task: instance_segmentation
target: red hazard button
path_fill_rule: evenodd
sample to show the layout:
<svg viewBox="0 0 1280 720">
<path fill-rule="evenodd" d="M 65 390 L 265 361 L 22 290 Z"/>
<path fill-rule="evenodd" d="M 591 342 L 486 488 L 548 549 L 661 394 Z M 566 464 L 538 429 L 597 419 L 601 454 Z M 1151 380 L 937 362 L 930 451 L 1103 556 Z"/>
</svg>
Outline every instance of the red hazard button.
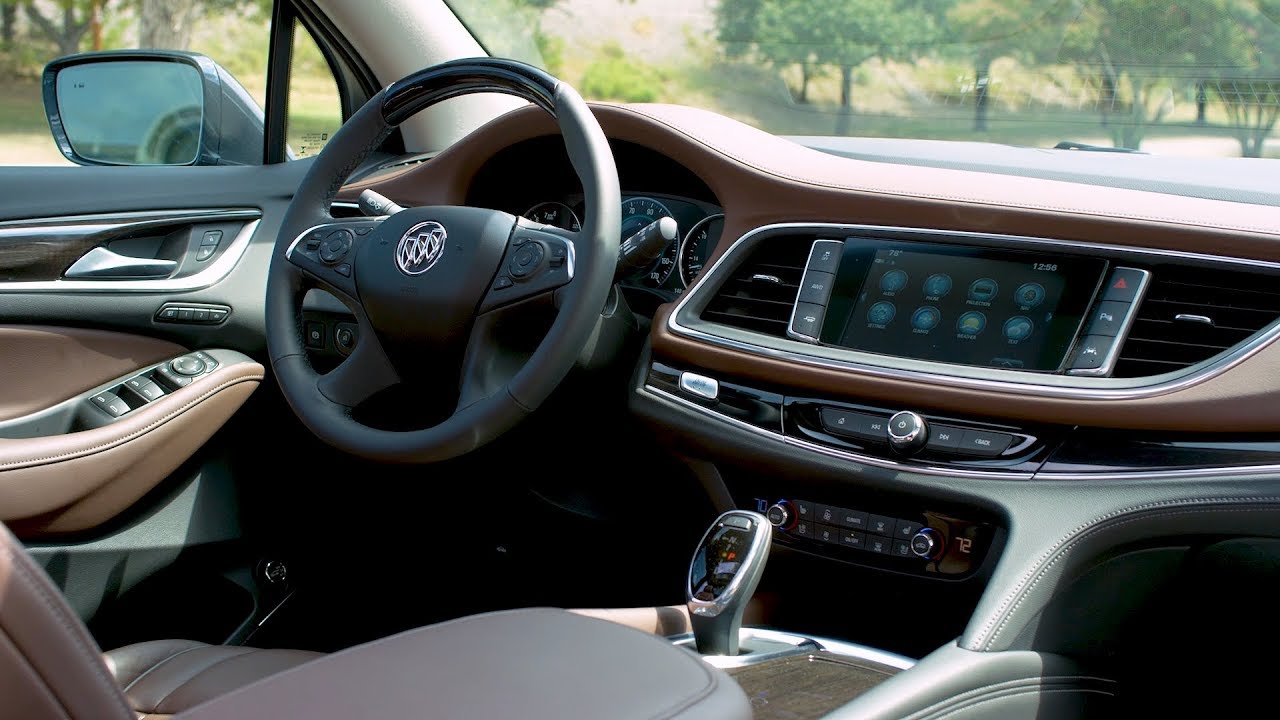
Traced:
<svg viewBox="0 0 1280 720">
<path fill-rule="evenodd" d="M 1146 271 L 1137 269 L 1120 267 L 1113 270 L 1106 284 L 1102 300 L 1109 301 L 1130 303 L 1134 301 L 1148 274 Z"/>
</svg>

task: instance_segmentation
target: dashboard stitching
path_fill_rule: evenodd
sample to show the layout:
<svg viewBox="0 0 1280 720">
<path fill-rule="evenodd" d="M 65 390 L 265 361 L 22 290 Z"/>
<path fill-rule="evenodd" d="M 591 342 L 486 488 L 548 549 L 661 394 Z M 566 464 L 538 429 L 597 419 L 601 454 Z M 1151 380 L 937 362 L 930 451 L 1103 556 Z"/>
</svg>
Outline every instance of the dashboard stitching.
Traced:
<svg viewBox="0 0 1280 720">
<path fill-rule="evenodd" d="M 254 374 L 235 378 L 222 383 L 144 427 L 126 435 L 95 446 L 50 456 L 12 461 L 0 464 L 0 470 L 16 469 L 53 462 L 58 462 L 92 454 L 118 446 L 148 432 L 165 423 L 222 390 L 234 385 L 250 381 L 256 382 L 263 380 L 264 374 Z"/>
<path fill-rule="evenodd" d="M 1280 503 L 1280 496 L 1249 497 L 1205 498 L 1188 501 L 1168 501 L 1144 504 L 1112 512 L 1083 524 L 1066 535 L 1041 555 L 1034 566 L 1024 574 L 1017 587 L 1005 597 L 1004 601 L 984 626 L 978 637 L 977 643 L 983 650 L 990 650 L 1011 619 L 1052 567 L 1067 556 L 1072 548 L 1096 532 L 1155 517 L 1168 517 L 1209 512 L 1275 512 L 1276 507 L 1210 508 L 1197 508 L 1196 505 L 1232 505 L 1244 503 Z M 1170 506 L 1186 508 L 1148 513 L 1146 511 Z M 1110 520 L 1129 514 L 1134 515 L 1105 525 Z M 1056 554 L 1055 558 L 1046 565 L 1045 560 Z M 992 635 L 983 641 L 989 630 Z M 1009 608 L 1015 597 L 1018 601 Z M 998 626 L 991 628 L 998 621 Z"/>
<path fill-rule="evenodd" d="M 984 205 L 994 207 L 1009 207 L 1059 212 L 1103 218 L 1111 217 L 1158 222 L 1194 227 L 1254 232 L 1273 236 L 1280 235 L 1274 228 L 1236 224 L 1224 224 L 1212 225 L 1183 218 L 1122 212 L 1104 212 L 1051 204 L 1023 202 L 1013 203 L 941 193 L 895 191 L 858 184 L 822 182 L 756 164 L 734 154 L 716 143 L 681 125 L 634 108 L 620 108 L 664 125 L 693 139 L 724 156 L 753 169 L 779 177 L 813 186 L 872 193 L 888 196 L 911 198 L 924 198 Z"/>
</svg>

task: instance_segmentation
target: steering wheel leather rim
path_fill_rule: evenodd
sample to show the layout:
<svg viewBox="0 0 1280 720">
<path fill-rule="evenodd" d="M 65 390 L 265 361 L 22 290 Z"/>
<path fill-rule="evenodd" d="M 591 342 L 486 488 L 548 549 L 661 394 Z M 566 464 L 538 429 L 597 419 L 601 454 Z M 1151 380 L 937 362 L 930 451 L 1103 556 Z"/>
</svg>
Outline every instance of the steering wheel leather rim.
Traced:
<svg viewBox="0 0 1280 720">
<path fill-rule="evenodd" d="M 286 401 L 310 431 L 334 447 L 370 459 L 400 462 L 434 462 L 463 455 L 507 432 L 542 403 L 571 370 L 596 327 L 612 284 L 619 243 L 621 198 L 616 167 L 608 141 L 586 103 L 573 88 L 537 68 L 507 59 L 477 58 L 450 62 L 424 69 L 389 86 L 373 97 L 341 127 L 312 163 L 284 216 L 269 270 L 266 300 L 266 328 L 270 359 Z M 478 92 L 496 92 L 518 96 L 542 108 L 556 118 L 572 165 L 583 185 L 585 207 L 581 230 L 574 235 L 570 252 L 571 280 L 555 291 L 559 309 L 550 329 L 523 367 L 492 393 L 463 400 L 451 416 L 433 427 L 409 431 L 380 430 L 360 423 L 351 413 L 356 405 L 324 379 L 334 377 L 356 388 L 349 397 L 369 397 L 379 383 L 397 375 L 355 292 L 356 280 L 336 291 L 320 280 L 337 276 L 309 273 L 290 252 L 310 229 L 340 227 L 328 208 L 347 178 L 403 120 L 442 100 Z M 356 315 L 362 333 L 354 351 L 337 369 L 320 376 L 312 367 L 305 351 L 301 305 L 306 290 L 317 286 L 338 294 Z M 513 238 L 522 222 L 514 218 Z M 468 345 L 468 364 L 474 350 Z"/>
</svg>

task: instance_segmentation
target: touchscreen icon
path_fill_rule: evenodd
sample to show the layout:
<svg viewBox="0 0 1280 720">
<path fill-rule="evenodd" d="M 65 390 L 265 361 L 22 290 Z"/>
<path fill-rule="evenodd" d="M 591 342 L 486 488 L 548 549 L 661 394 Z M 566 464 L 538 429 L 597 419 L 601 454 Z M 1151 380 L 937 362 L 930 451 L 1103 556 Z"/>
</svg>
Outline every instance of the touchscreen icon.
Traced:
<svg viewBox="0 0 1280 720">
<path fill-rule="evenodd" d="M 1006 321 L 1003 327 L 1004 336 L 1011 342 L 1019 342 L 1029 337 L 1034 332 L 1034 323 L 1028 318 L 1024 316 L 1015 316 Z"/>
<path fill-rule="evenodd" d="M 1020 286 L 1015 293 L 1015 302 L 1021 307 L 1025 309 L 1031 309 L 1037 307 L 1044 301 L 1046 293 L 1044 288 L 1040 283 L 1030 282 Z"/>
<path fill-rule="evenodd" d="M 896 315 L 896 308 L 891 302 L 881 301 L 872 305 L 867 314 L 867 322 L 873 325 L 884 326 L 892 321 Z"/>
<path fill-rule="evenodd" d="M 914 329 L 919 331 L 926 332 L 930 331 L 938 325 L 941 319 L 941 314 L 937 308 L 929 306 L 925 306 L 917 309 L 913 314 L 911 320 L 911 324 Z"/>
<path fill-rule="evenodd" d="M 900 269 L 895 269 L 884 274 L 880 281 L 880 286 L 882 291 L 887 294 L 894 294 L 902 290 L 907 284 L 909 279 L 907 273 Z"/>
<path fill-rule="evenodd" d="M 924 284 L 923 290 L 926 296 L 936 299 L 944 297 L 951 291 L 953 283 L 951 277 L 945 274 L 935 274 L 927 278 Z"/>
<path fill-rule="evenodd" d="M 973 282 L 969 287 L 968 296 L 970 301 L 989 303 L 994 299 L 998 292 L 999 287 L 996 281 L 990 278 L 982 278 Z"/>
<path fill-rule="evenodd" d="M 971 311 L 962 314 L 957 322 L 957 332 L 962 335 L 975 336 L 979 334 L 984 330 L 987 323 L 986 317 L 982 312 Z"/>
</svg>

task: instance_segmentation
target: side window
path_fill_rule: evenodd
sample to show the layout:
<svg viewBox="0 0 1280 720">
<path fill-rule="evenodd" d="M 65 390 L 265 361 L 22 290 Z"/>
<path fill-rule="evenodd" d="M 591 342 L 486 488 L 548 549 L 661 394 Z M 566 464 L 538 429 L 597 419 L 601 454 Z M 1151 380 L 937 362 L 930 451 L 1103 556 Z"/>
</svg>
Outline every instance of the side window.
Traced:
<svg viewBox="0 0 1280 720">
<path fill-rule="evenodd" d="M 0 165 L 70 165 L 60 146 L 84 164 L 256 164 L 262 161 L 273 0 L 175 0 L 70 0 L 48 1 L 0 0 L 0 121 Z M 341 123 L 341 101 L 332 71 L 308 31 L 294 19 L 294 44 L 289 75 L 286 139 L 293 159 L 315 155 Z M 143 54 L 133 59 L 98 60 L 87 64 L 56 64 L 59 70 L 50 91 L 63 121 L 57 138 L 46 116 L 42 75 L 49 62 L 72 54 L 111 50 L 139 50 Z M 215 118 L 198 100 L 220 92 L 221 115 Z M 168 67 L 155 64 L 166 59 L 154 50 L 198 54 L 204 58 L 173 54 Z M 104 102 L 117 109 L 104 113 Z"/>
<path fill-rule="evenodd" d="M 316 155 L 343 123 L 341 98 L 332 70 L 310 33 L 301 23 L 295 21 L 288 92 L 288 110 L 286 122 L 286 140 L 294 160 Z"/>
</svg>

